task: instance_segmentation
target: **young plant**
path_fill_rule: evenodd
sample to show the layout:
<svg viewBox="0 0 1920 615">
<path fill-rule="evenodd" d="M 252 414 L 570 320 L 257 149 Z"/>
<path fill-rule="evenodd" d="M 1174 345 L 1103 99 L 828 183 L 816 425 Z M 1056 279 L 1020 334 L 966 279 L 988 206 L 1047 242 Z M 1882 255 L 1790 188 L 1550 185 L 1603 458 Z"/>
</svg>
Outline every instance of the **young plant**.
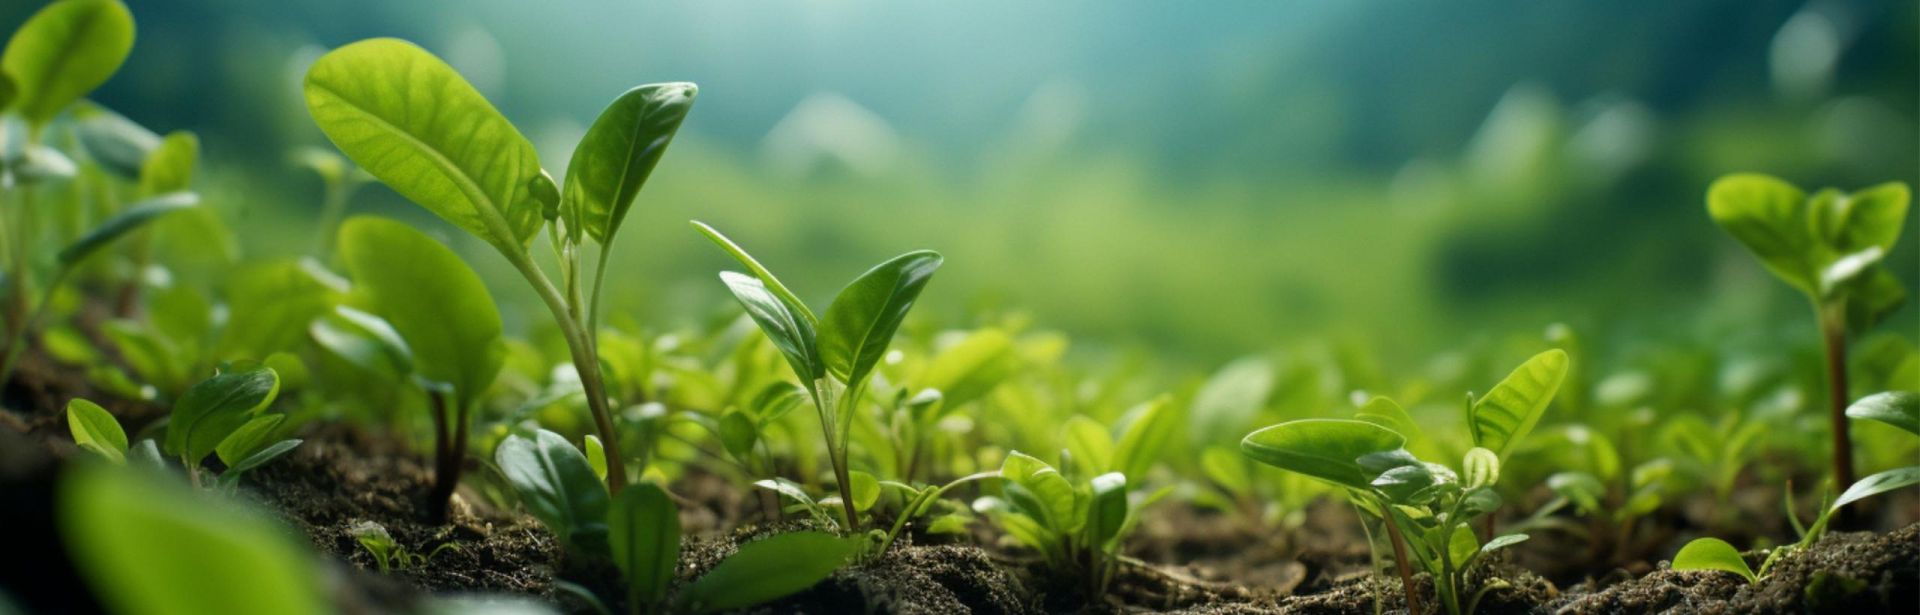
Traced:
<svg viewBox="0 0 1920 615">
<path fill-rule="evenodd" d="M 1138 507 L 1130 503 L 1127 476 L 1120 472 L 1106 472 L 1077 485 L 1067 479 L 1059 470 L 1033 457 L 1015 451 L 1009 452 L 998 474 L 1003 480 L 1004 497 L 986 496 L 974 501 L 973 509 L 991 518 L 1010 538 L 1040 553 L 1049 568 L 1083 578 L 1090 596 L 1102 596 L 1118 568 L 1120 542 L 1138 520 Z"/>
<path fill-rule="evenodd" d="M 944 259 L 938 253 L 926 250 L 910 252 L 879 264 L 847 285 L 820 318 L 770 272 L 735 243 L 704 223 L 692 222 L 696 229 L 733 257 L 753 276 L 723 271 L 719 277 L 788 362 L 813 403 L 826 440 L 828 455 L 835 474 L 848 532 L 860 528 L 847 452 L 852 422 L 865 403 L 868 382 L 903 319 Z"/>
<path fill-rule="evenodd" d="M 1528 539 L 1526 534 L 1477 537 L 1471 522 L 1495 511 L 1503 502 L 1495 488 L 1502 464 L 1543 415 L 1568 371 L 1569 359 L 1562 350 L 1549 350 L 1530 358 L 1483 397 L 1468 396 L 1466 419 L 1473 446 L 1464 456 L 1458 469 L 1419 460 L 1406 450 L 1408 437 L 1402 434 L 1412 423 L 1405 411 L 1389 400 L 1377 398 L 1362 408 L 1361 419 L 1304 419 L 1279 424 L 1250 433 L 1242 442 L 1242 452 L 1254 460 L 1344 487 L 1357 508 L 1380 520 L 1387 532 L 1410 612 L 1423 612 L 1413 581 L 1413 563 L 1431 573 L 1438 600 L 1447 614 L 1471 613 L 1484 593 L 1502 585 L 1487 584 L 1468 596 L 1464 595 L 1473 567 L 1483 555 Z"/>
<path fill-rule="evenodd" d="M 841 568 L 866 545 L 863 537 L 840 537 L 817 531 L 785 532 L 749 542 L 674 595 L 670 590 L 678 567 L 680 532 L 677 509 L 664 489 L 652 483 L 639 483 L 616 496 L 607 518 L 613 561 L 626 577 L 628 587 L 627 604 L 631 613 L 706 613 L 745 609 L 809 588 Z"/>
<path fill-rule="evenodd" d="M 374 560 L 378 569 L 382 572 L 422 567 L 431 562 L 432 558 L 444 551 L 459 549 L 455 543 L 447 542 L 426 553 L 413 552 L 397 542 L 383 525 L 370 521 L 360 521 L 349 526 L 348 533 Z"/>
<path fill-rule="evenodd" d="M 639 191 L 690 109 L 698 89 L 687 82 L 639 86 L 619 96 L 597 120 L 573 154 L 563 189 L 540 166 L 533 145 L 472 86 L 440 59 L 410 43 L 394 39 L 369 39 L 338 48 L 316 61 L 305 78 L 305 98 L 310 112 L 323 132 L 354 163 L 405 197 L 494 247 L 530 284 L 549 309 L 566 342 L 586 395 L 586 402 L 607 453 L 609 490 L 617 492 L 628 480 L 596 346 L 600 296 L 612 240 Z M 534 262 L 529 243 L 545 226 L 560 264 L 559 286 Z M 583 289 L 584 250 L 589 240 L 600 247 L 589 296 Z"/>
<path fill-rule="evenodd" d="M 356 217 L 341 225 L 340 255 L 355 283 L 347 301 L 366 312 L 340 312 L 341 318 L 317 321 L 316 340 L 364 368 L 393 370 L 425 392 L 434 430 L 435 485 L 430 497 L 429 518 L 443 523 L 468 451 L 470 416 L 501 369 L 507 352 L 499 314 L 483 282 L 450 248 L 403 223 L 376 217 Z"/>
<path fill-rule="evenodd" d="M 192 484 L 200 486 L 199 465 L 209 455 L 217 455 L 228 468 L 218 478 L 220 486 L 231 490 L 245 473 L 278 458 L 301 444 L 303 440 L 279 438 L 286 415 L 262 412 L 278 394 L 279 376 L 270 368 L 256 368 L 222 373 L 193 386 L 176 402 L 164 436 L 164 450 L 179 459 Z M 77 445 L 119 466 L 137 459 L 148 465 L 159 465 L 159 447 L 149 439 L 129 447 L 127 435 L 109 412 L 89 400 L 74 398 L 65 407 L 70 431 Z"/>
<path fill-rule="evenodd" d="M 1848 398 L 1846 347 L 1849 330 L 1862 331 L 1875 325 L 1903 302 L 1906 293 L 1897 277 L 1881 265 L 1902 234 L 1911 193 L 1904 183 L 1890 182 L 1848 194 L 1829 187 L 1810 196 L 1781 179 L 1755 174 L 1737 174 L 1716 179 L 1707 192 L 1707 208 L 1713 220 L 1750 250 L 1770 272 L 1806 295 L 1812 304 L 1823 342 L 1829 393 L 1829 422 L 1832 433 L 1832 468 L 1836 484 L 1853 484 L 1855 475 L 1845 412 Z"/>
</svg>

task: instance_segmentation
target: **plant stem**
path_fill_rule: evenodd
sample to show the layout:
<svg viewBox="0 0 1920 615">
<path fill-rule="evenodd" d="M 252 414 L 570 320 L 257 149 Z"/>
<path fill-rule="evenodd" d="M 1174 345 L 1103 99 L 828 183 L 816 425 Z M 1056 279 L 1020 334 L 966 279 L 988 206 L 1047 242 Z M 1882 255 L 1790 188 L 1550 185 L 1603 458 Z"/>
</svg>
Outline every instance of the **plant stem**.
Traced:
<svg viewBox="0 0 1920 615">
<path fill-rule="evenodd" d="M 428 391 L 429 405 L 436 431 L 436 462 L 433 488 L 428 499 L 430 521 L 441 524 L 446 522 L 451 497 L 456 489 L 463 464 L 465 423 L 463 409 L 458 420 L 462 424 L 450 431 L 448 423 L 446 397 L 441 391 Z"/>
<path fill-rule="evenodd" d="M 1396 568 L 1403 585 L 1403 592 L 1410 614 L 1419 615 L 1424 612 L 1413 582 L 1411 569 L 1407 559 L 1408 557 L 1405 542 L 1397 523 L 1390 517 L 1394 512 L 1385 507 L 1392 505 L 1381 501 L 1382 512 L 1386 515 L 1383 520 L 1388 532 L 1394 551 Z"/>
<path fill-rule="evenodd" d="M 1845 489 L 1853 484 L 1855 479 L 1849 430 L 1849 422 L 1845 413 L 1848 402 L 1848 378 L 1846 362 L 1846 302 L 1843 298 L 1826 302 L 1819 306 L 1819 318 L 1824 345 L 1829 397 L 1829 416 L 1832 435 L 1832 462 L 1837 489 Z"/>
<path fill-rule="evenodd" d="M 324 263 L 331 258 L 337 236 L 337 229 L 343 216 L 351 191 L 342 181 L 325 181 L 317 231 L 319 235 L 317 245 L 318 258 Z"/>
<path fill-rule="evenodd" d="M 836 414 L 829 409 L 843 403 L 849 405 L 856 402 L 846 402 L 845 400 L 857 398 L 859 391 L 848 388 L 845 394 L 837 399 L 829 395 L 817 400 L 831 464 L 833 468 L 847 523 L 847 532 L 855 531 L 859 526 L 859 519 L 851 489 L 850 472 Z M 851 408 L 840 408 L 842 412 Z"/>
<path fill-rule="evenodd" d="M 625 462 L 619 450 L 619 439 L 613 425 L 603 378 L 590 336 L 592 332 L 584 331 L 581 324 L 570 317 L 571 310 L 562 294 L 523 251 L 502 250 L 509 260 L 532 285 L 549 309 L 567 342 L 607 458 L 608 468 L 607 480 L 609 492 L 616 495 L 626 483 Z"/>
</svg>

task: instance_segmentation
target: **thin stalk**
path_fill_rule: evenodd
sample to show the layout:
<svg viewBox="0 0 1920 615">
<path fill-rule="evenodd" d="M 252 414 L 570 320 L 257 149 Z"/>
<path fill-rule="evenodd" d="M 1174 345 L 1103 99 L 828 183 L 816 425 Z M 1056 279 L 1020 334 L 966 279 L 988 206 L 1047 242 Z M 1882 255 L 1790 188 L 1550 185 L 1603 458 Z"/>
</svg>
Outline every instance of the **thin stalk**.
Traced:
<svg viewBox="0 0 1920 615">
<path fill-rule="evenodd" d="M 1366 516 L 1362 511 L 1358 504 L 1350 499 L 1349 504 L 1354 508 L 1356 519 L 1360 522 L 1368 547 L 1371 566 L 1370 571 L 1370 577 L 1382 568 L 1380 560 L 1378 547 L 1371 531 L 1366 521 Z M 1384 610 L 1384 605 L 1382 601 L 1378 584 L 1369 583 L 1369 591 L 1373 598 L 1375 615 L 1380 615 Z"/>
<path fill-rule="evenodd" d="M 502 250 L 508 259 L 531 284 L 547 306 L 563 333 L 587 398 L 589 409 L 601 438 L 608 465 L 607 483 L 610 493 L 617 494 L 627 482 L 624 457 L 620 454 L 618 435 L 614 428 L 603 378 L 591 339 L 580 323 L 569 317 L 570 311 L 566 300 L 543 272 L 522 252 Z"/>
<path fill-rule="evenodd" d="M 323 263 L 331 258 L 338 235 L 337 230 L 345 211 L 351 191 L 342 181 L 325 181 L 317 231 L 319 236 L 316 251 Z"/>
<path fill-rule="evenodd" d="M 436 458 L 434 482 L 429 498 L 429 518 L 436 523 L 445 524 L 451 498 L 457 486 L 463 463 L 465 424 L 465 410 L 461 407 L 455 420 L 459 425 L 449 426 L 446 396 L 442 391 L 428 391 L 429 407 L 435 426 L 435 444 Z"/>
<path fill-rule="evenodd" d="M 1829 389 L 1829 415 L 1833 441 L 1832 450 L 1832 462 L 1837 488 L 1843 489 L 1853 484 L 1855 475 L 1851 450 L 1848 419 L 1845 414 L 1848 403 L 1848 378 L 1846 362 L 1846 304 L 1844 299 L 1827 302 L 1820 306 L 1819 317 L 1824 345 Z"/>
<path fill-rule="evenodd" d="M 5 220 L 6 228 L 0 228 L 0 234 L 7 237 L 10 250 L 10 274 L 7 313 L 8 323 L 8 345 L 19 346 L 21 334 L 28 314 L 32 284 L 27 245 L 30 233 L 25 212 L 33 207 L 34 188 L 22 185 L 13 191 L 19 195 L 18 207 L 12 208 L 20 216 L 10 220 L 6 219 L 10 212 L 0 212 L 0 220 Z"/>
<path fill-rule="evenodd" d="M 181 460 L 183 468 L 189 479 L 190 484 L 195 490 L 200 489 L 202 485 L 197 465 L 192 459 L 185 455 L 181 455 Z"/>
<path fill-rule="evenodd" d="M 1394 551 L 1396 567 L 1403 585 L 1403 592 L 1410 614 L 1419 615 L 1424 612 L 1413 582 L 1411 568 L 1408 562 L 1407 550 L 1403 536 L 1395 521 L 1390 517 L 1394 512 L 1386 508 L 1392 504 L 1380 502 L 1381 509 L 1384 514 L 1383 520 L 1388 532 Z"/>
<path fill-rule="evenodd" d="M 819 404 L 820 416 L 825 433 L 830 461 L 834 471 L 847 523 L 847 532 L 854 532 L 859 526 L 859 518 L 851 490 L 850 469 L 846 457 L 847 451 L 835 413 L 828 410 L 828 404 L 847 403 L 843 400 L 856 398 L 859 391 L 849 390 L 846 395 L 838 399 L 828 396 Z"/>
<path fill-rule="evenodd" d="M 587 328 L 592 331 L 599 331 L 601 299 L 605 273 L 607 268 L 611 246 L 610 244 L 603 244 L 599 249 L 587 307 L 588 311 Z"/>
</svg>

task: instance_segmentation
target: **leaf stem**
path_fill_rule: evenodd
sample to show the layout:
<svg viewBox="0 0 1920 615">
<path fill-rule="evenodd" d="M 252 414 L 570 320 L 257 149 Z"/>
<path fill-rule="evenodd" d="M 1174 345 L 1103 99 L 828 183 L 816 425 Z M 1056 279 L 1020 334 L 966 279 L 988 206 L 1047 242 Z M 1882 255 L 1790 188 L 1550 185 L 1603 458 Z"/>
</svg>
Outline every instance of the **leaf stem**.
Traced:
<svg viewBox="0 0 1920 615">
<path fill-rule="evenodd" d="M 1846 300 L 1841 298 L 1825 302 L 1817 306 L 1824 347 L 1829 389 L 1829 415 L 1832 434 L 1832 462 L 1837 488 L 1843 489 L 1854 483 L 1854 470 L 1850 444 L 1849 423 L 1846 415 L 1848 380 L 1846 361 Z"/>
<path fill-rule="evenodd" d="M 1392 504 L 1382 499 L 1377 504 L 1384 514 L 1383 520 L 1388 532 L 1394 551 L 1396 568 L 1403 585 L 1403 593 L 1410 614 L 1418 615 L 1425 613 L 1413 582 L 1411 568 L 1407 560 L 1408 556 L 1404 538 L 1393 516 L 1394 512 L 1389 508 Z"/>
<path fill-rule="evenodd" d="M 627 481 L 624 458 L 620 453 L 618 435 L 614 428 L 605 387 L 596 352 L 588 331 L 584 331 L 581 323 L 571 318 L 568 303 L 544 272 L 535 265 L 524 251 L 504 250 L 500 250 L 531 284 L 548 307 L 567 342 L 607 458 L 608 467 L 607 482 L 610 493 L 617 494 Z"/>
</svg>

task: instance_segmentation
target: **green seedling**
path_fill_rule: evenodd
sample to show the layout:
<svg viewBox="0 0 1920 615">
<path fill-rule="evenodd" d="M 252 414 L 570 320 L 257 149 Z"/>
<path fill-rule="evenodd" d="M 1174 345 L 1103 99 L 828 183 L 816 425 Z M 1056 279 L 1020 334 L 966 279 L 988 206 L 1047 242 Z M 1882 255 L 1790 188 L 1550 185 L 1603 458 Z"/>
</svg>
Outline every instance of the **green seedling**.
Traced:
<svg viewBox="0 0 1920 615">
<path fill-rule="evenodd" d="M 1920 466 L 1906 466 L 1870 475 L 1851 485 L 1836 498 L 1822 508 L 1813 523 L 1803 526 L 1795 515 L 1789 491 L 1787 503 L 1787 516 L 1801 532 L 1801 539 L 1792 544 L 1768 550 L 1757 570 L 1750 566 L 1738 549 L 1721 539 L 1709 537 L 1696 539 L 1683 546 L 1670 565 L 1675 570 L 1716 570 L 1734 573 L 1756 585 L 1767 578 L 1776 563 L 1797 552 L 1806 549 L 1823 537 L 1833 515 L 1847 505 L 1872 496 L 1920 484 Z M 1872 420 L 1896 427 L 1920 438 L 1920 393 L 1900 391 L 1879 393 L 1865 397 L 1849 406 L 1845 412 L 1846 416 L 1858 420 Z"/>
<path fill-rule="evenodd" d="M 381 218 L 356 217 L 341 225 L 340 257 L 355 282 L 347 302 L 366 311 L 340 310 L 328 318 L 315 321 L 311 334 L 322 346 L 364 369 L 395 375 L 394 380 L 410 381 L 426 395 L 434 432 L 435 485 L 429 499 L 431 520 L 445 521 L 449 501 L 459 481 L 468 447 L 470 416 L 500 372 L 507 352 L 499 313 L 483 282 L 451 249 L 405 224 Z"/>
<path fill-rule="evenodd" d="M 940 422 L 988 395 L 1020 370 L 1022 363 L 1015 341 L 1007 332 L 996 328 L 982 328 L 971 332 L 935 354 L 916 379 L 918 390 L 910 395 L 904 386 L 895 399 L 890 435 L 898 444 L 893 447 L 899 458 L 895 462 L 901 481 L 912 483 L 931 462 L 927 459 Z M 927 468 L 937 472 L 943 468 Z"/>
<path fill-rule="evenodd" d="M 1712 184 L 1707 195 L 1707 208 L 1714 221 L 1749 249 L 1772 274 L 1805 294 L 1813 306 L 1824 347 L 1829 398 L 1829 422 L 1832 432 L 1832 469 L 1836 484 L 1853 484 L 1855 474 L 1847 421 L 1847 338 L 1850 331 L 1864 331 L 1881 321 L 1906 300 L 1901 281 L 1882 264 L 1901 236 L 1910 199 L 1909 187 L 1894 181 L 1851 193 L 1829 188 L 1810 195 L 1778 178 L 1751 173 L 1725 176 Z"/>
<path fill-rule="evenodd" d="M 822 427 L 849 532 L 860 527 L 847 456 L 852 422 L 866 400 L 868 381 L 908 311 L 944 259 L 935 251 L 914 251 L 886 261 L 858 277 L 841 291 L 820 318 L 772 274 L 731 240 L 709 226 L 694 221 L 695 228 L 738 261 L 752 276 L 723 271 L 719 277 L 783 356 L 808 392 Z"/>
<path fill-rule="evenodd" d="M 1091 597 L 1104 595 L 1120 563 L 1120 544 L 1138 521 L 1139 510 L 1167 492 L 1136 501 L 1129 497 L 1128 477 L 1122 472 L 1105 472 L 1077 484 L 1043 461 L 1016 451 L 1008 454 L 998 474 L 1002 480 L 1004 497 L 986 496 L 975 501 L 972 509 L 992 519 L 1011 539 L 1039 553 L 1050 568 L 1080 577 Z"/>
<path fill-rule="evenodd" d="M 1419 460 L 1406 450 L 1409 437 L 1401 433 L 1412 421 L 1397 404 L 1379 397 L 1364 406 L 1359 419 L 1304 419 L 1279 424 L 1250 433 L 1241 443 L 1243 453 L 1254 460 L 1344 487 L 1357 508 L 1380 520 L 1388 535 L 1410 612 L 1422 612 L 1412 575 L 1415 562 L 1432 575 L 1438 600 L 1446 613 L 1471 613 L 1484 593 L 1502 586 L 1494 582 L 1464 596 L 1473 567 L 1484 555 L 1528 539 L 1525 533 L 1478 537 L 1471 522 L 1495 511 L 1503 502 L 1495 488 L 1502 464 L 1537 423 L 1564 380 L 1570 361 L 1562 350 L 1548 350 L 1529 359 L 1482 397 L 1468 396 L 1466 419 L 1473 446 L 1464 456 L 1458 469 Z"/>
<path fill-rule="evenodd" d="M 778 534 L 743 544 L 736 552 L 674 594 L 670 591 L 678 565 L 680 534 L 677 509 L 665 491 L 651 482 L 634 485 L 616 497 L 607 518 L 614 561 L 626 577 L 628 588 L 627 604 L 631 613 L 707 613 L 745 609 L 809 588 L 848 563 L 864 546 L 863 538 L 845 538 L 818 531 L 797 531 Z"/>
<path fill-rule="evenodd" d="M 546 430 L 539 430 L 531 438 L 513 434 L 502 441 L 495 452 L 495 462 L 529 512 L 543 523 L 567 550 L 600 556 L 608 554 L 608 527 L 606 523 L 609 500 L 608 491 L 587 458 L 563 436 Z"/>
<path fill-rule="evenodd" d="M 263 412 L 279 393 L 279 377 L 272 368 L 261 367 L 220 373 L 189 388 L 175 404 L 167 424 L 163 444 L 147 440 L 129 446 L 127 436 L 113 416 L 95 402 L 77 398 L 69 401 L 66 411 L 70 431 L 77 445 L 117 465 L 139 460 L 144 465 L 160 465 L 158 451 L 162 450 L 179 460 L 193 485 L 200 486 L 201 463 L 210 455 L 217 455 L 227 469 L 219 475 L 219 486 L 231 490 L 245 474 L 295 449 L 303 440 L 279 438 L 286 415 Z"/>
<path fill-rule="evenodd" d="M 592 126 L 572 157 L 564 187 L 558 186 L 540 166 L 533 145 L 472 86 L 440 59 L 410 43 L 393 39 L 368 39 L 337 49 L 317 60 L 305 77 L 306 106 L 324 133 L 354 163 L 405 197 L 492 246 L 533 286 L 563 334 L 586 396 L 586 402 L 607 453 L 609 490 L 617 492 L 628 480 L 596 346 L 601 290 L 611 243 L 639 191 L 690 109 L 698 89 L 687 82 L 641 86 L 618 97 Z M 528 246 L 545 226 L 560 264 L 560 286 L 536 264 Z M 589 295 L 585 294 L 583 253 L 589 240 L 600 247 Z"/>
<path fill-rule="evenodd" d="M 378 569 L 382 572 L 420 568 L 429 564 L 434 557 L 444 551 L 457 550 L 459 546 L 450 542 L 441 544 L 427 553 L 421 553 L 410 551 L 393 539 L 385 527 L 372 521 L 360 521 L 349 526 L 347 532 L 374 560 Z"/>
</svg>

